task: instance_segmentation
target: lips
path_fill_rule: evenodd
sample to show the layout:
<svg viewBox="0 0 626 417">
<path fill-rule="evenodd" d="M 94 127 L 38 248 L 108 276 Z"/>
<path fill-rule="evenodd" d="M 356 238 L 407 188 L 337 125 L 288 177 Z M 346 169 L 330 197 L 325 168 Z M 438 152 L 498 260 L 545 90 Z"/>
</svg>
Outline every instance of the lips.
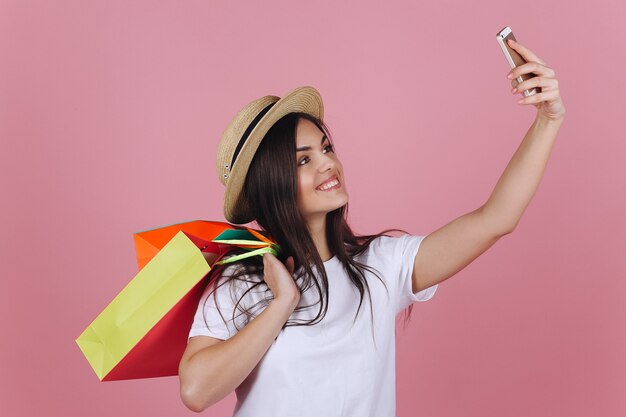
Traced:
<svg viewBox="0 0 626 417">
<path fill-rule="evenodd" d="M 334 175 L 322 183 L 320 184 L 316 187 L 314 188 L 318 188 L 322 187 L 327 184 L 333 180 L 339 180 L 339 177 L 336 176 L 338 175 Z"/>
<path fill-rule="evenodd" d="M 318 189 L 318 190 L 325 185 L 330 182 L 336 179 L 338 182 L 339 180 L 337 175 L 334 175 L 332 176 L 317 186 L 316 189 Z"/>
</svg>

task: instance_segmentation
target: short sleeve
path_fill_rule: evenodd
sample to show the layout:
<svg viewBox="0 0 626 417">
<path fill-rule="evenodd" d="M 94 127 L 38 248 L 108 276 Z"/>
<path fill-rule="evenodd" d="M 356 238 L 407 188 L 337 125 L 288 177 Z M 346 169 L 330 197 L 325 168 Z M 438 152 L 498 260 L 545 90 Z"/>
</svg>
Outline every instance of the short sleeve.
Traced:
<svg viewBox="0 0 626 417">
<path fill-rule="evenodd" d="M 243 312 L 246 306 L 242 303 L 238 305 L 235 312 L 235 306 L 243 293 L 235 287 L 242 281 L 234 280 L 225 282 L 224 276 L 230 276 L 236 269 L 232 266 L 228 266 L 223 272 L 219 280 L 212 280 L 205 289 L 200 299 L 189 334 L 188 338 L 199 335 L 212 337 L 225 340 L 233 336 L 238 332 L 237 328 L 242 329 L 247 322 L 246 316 Z"/>
<path fill-rule="evenodd" d="M 427 301 L 431 299 L 437 290 L 439 283 L 413 294 L 413 267 L 420 245 L 426 236 L 404 235 L 396 238 L 389 238 L 397 240 L 391 246 L 396 253 L 391 256 L 397 259 L 400 268 L 398 301 L 396 307 L 396 314 L 417 301 Z"/>
</svg>

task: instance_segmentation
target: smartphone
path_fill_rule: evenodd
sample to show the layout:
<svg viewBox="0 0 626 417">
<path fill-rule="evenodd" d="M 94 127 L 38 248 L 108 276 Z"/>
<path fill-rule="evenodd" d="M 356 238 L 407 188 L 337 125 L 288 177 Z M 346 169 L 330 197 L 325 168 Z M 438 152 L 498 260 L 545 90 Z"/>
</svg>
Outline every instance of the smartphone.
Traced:
<svg viewBox="0 0 626 417">
<path fill-rule="evenodd" d="M 508 62 L 512 69 L 527 62 L 526 60 L 508 45 L 508 39 L 516 40 L 510 27 L 507 26 L 497 33 L 497 40 Z M 516 78 L 517 82 L 520 83 L 537 75 L 533 73 L 524 74 Z M 536 87 L 530 90 L 526 90 L 523 92 L 524 96 L 530 96 L 540 92 L 542 88 Z"/>
</svg>

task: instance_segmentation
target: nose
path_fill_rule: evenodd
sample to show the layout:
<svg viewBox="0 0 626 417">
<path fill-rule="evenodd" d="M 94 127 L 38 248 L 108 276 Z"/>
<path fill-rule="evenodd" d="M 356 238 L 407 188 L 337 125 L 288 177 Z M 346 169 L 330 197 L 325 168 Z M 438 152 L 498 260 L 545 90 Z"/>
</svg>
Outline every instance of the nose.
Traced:
<svg viewBox="0 0 626 417">
<path fill-rule="evenodd" d="M 318 171 L 321 173 L 331 170 L 335 167 L 335 161 L 332 157 L 330 153 L 326 153 L 328 154 L 322 154 L 318 168 Z"/>
</svg>

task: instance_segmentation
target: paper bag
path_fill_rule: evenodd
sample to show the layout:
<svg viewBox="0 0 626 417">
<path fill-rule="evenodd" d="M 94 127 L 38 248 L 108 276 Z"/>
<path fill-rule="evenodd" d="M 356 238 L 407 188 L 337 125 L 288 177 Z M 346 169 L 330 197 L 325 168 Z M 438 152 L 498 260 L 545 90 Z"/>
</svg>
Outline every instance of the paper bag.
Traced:
<svg viewBox="0 0 626 417">
<path fill-rule="evenodd" d="M 177 375 L 179 362 L 186 347 L 188 334 L 200 298 L 208 282 L 208 273 L 215 264 L 230 262 L 249 256 L 261 255 L 266 252 L 277 254 L 278 246 L 270 239 L 251 229 L 238 229 L 224 222 L 192 221 L 134 234 L 138 263 L 140 271 L 75 341 L 101 381 L 157 377 Z M 247 253 L 225 259 L 221 259 L 234 246 L 250 249 Z M 207 260 L 203 252 L 214 255 Z"/>
</svg>

